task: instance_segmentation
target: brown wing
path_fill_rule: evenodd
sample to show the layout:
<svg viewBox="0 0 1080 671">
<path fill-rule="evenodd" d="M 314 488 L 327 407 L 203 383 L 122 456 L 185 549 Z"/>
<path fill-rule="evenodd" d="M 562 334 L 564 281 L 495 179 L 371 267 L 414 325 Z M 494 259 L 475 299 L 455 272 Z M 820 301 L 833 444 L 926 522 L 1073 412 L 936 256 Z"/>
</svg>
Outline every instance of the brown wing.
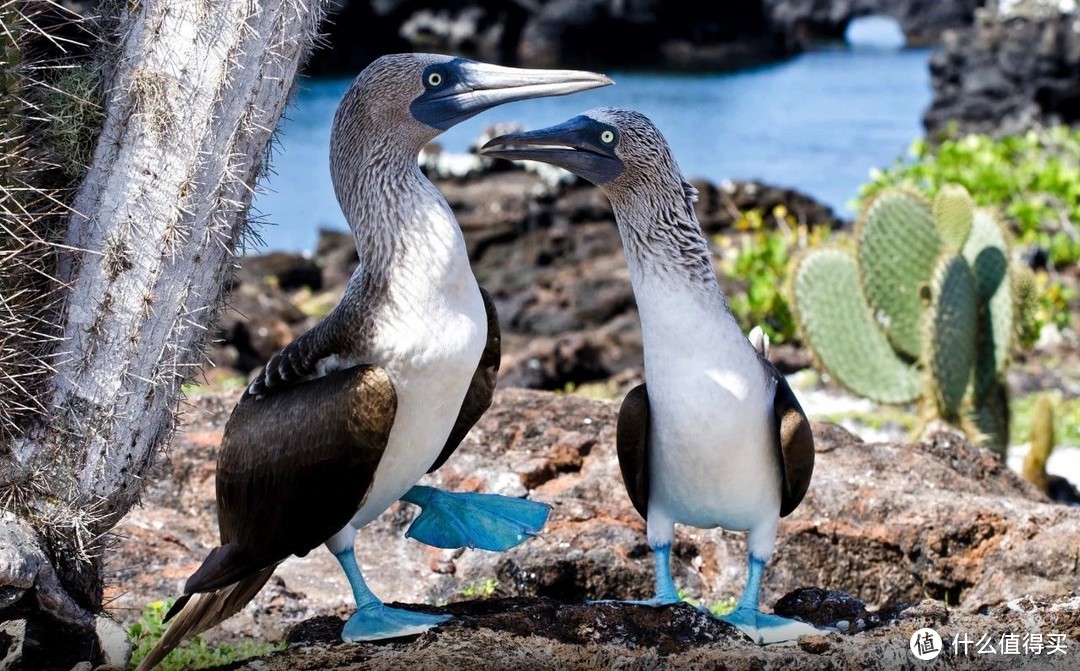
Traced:
<svg viewBox="0 0 1080 671">
<path fill-rule="evenodd" d="M 815 458 L 813 437 L 809 421 L 785 379 L 768 360 L 762 359 L 763 364 L 776 381 L 773 407 L 776 443 L 781 470 L 782 484 L 781 517 L 785 517 L 795 510 L 802 501 L 811 481 Z"/>
<path fill-rule="evenodd" d="M 218 462 L 217 477 L 217 503 L 222 546 L 214 550 L 187 583 L 186 593 L 209 591 L 225 586 L 283 560 L 291 554 L 303 556 L 345 526 L 361 505 L 384 451 L 396 411 L 396 393 L 387 373 L 377 366 L 364 365 L 331 373 L 311 381 L 297 383 L 261 398 L 245 392 L 227 423 Z"/>
<path fill-rule="evenodd" d="M 633 505 L 642 517 L 647 519 L 649 489 L 648 440 L 650 425 L 650 411 L 646 385 L 642 384 L 629 391 L 622 404 L 618 418 L 616 439 L 618 459 L 623 480 Z"/>
<path fill-rule="evenodd" d="M 487 291 L 480 287 L 486 311 L 487 321 L 487 342 L 463 402 L 457 418 L 442 452 L 427 472 L 433 472 L 443 465 L 454 452 L 471 429 L 491 404 L 501 359 L 501 333 L 496 308 Z"/>
</svg>

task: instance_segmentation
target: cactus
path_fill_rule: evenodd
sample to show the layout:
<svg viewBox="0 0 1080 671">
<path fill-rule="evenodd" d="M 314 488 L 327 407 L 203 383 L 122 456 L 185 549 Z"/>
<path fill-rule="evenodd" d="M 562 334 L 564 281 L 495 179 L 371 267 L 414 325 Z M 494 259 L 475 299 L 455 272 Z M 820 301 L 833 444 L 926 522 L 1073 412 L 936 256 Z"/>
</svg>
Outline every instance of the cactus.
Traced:
<svg viewBox="0 0 1080 671">
<path fill-rule="evenodd" d="M 1030 448 L 1024 460 L 1022 471 L 1023 478 L 1045 493 L 1048 489 L 1048 479 L 1046 469 L 1046 464 L 1055 444 L 1054 417 L 1053 403 L 1049 396 L 1044 395 L 1038 399 L 1033 418 L 1030 437 Z"/>
<path fill-rule="evenodd" d="M 792 303 L 799 328 L 820 366 L 851 391 L 885 404 L 919 403 L 923 426 L 937 418 L 961 427 L 970 436 L 1003 453 L 1008 440 L 1008 396 L 1003 377 L 1020 328 L 1016 324 L 1029 302 L 1017 289 L 1022 272 L 1009 266 L 1007 232 L 990 211 L 975 209 L 971 197 L 962 186 L 945 185 L 931 204 L 915 193 L 897 189 L 883 191 L 870 205 L 855 228 L 856 253 L 835 249 L 813 251 L 796 260 L 791 282 Z"/>
</svg>

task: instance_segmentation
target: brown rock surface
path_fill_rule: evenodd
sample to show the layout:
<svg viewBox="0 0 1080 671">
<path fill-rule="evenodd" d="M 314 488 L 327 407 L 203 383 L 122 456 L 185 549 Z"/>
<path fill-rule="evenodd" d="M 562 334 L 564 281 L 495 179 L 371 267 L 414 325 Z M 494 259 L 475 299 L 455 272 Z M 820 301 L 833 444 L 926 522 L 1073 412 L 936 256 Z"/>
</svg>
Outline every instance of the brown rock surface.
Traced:
<svg viewBox="0 0 1080 671">
<path fill-rule="evenodd" d="M 941 618 L 951 626 L 1011 627 L 1001 604 L 1030 594 L 1039 599 L 1074 591 L 1077 579 L 1076 557 L 1080 555 L 1080 510 L 1051 504 L 1005 469 L 995 457 L 945 433 L 924 444 L 866 444 L 836 426 L 816 424 L 817 465 L 811 489 L 801 508 L 781 522 L 776 552 L 766 572 L 762 605 L 770 610 L 781 596 L 804 585 L 844 591 L 876 609 L 930 598 L 951 605 Z M 614 454 L 616 403 L 510 388 L 497 392 L 494 404 L 457 453 L 430 481 L 452 489 L 500 492 L 550 502 L 555 506 L 544 536 L 505 553 L 435 550 L 403 538 L 415 511 L 400 504 L 361 532 L 356 551 L 373 590 L 388 601 L 443 603 L 455 601 L 494 578 L 498 597 L 544 597 L 568 602 L 604 598 L 641 598 L 651 595 L 653 572 L 642 523 L 623 491 Z M 215 541 L 213 490 L 214 456 L 224 422 L 236 397 L 236 392 L 198 395 L 157 481 L 147 491 L 144 507 L 133 511 L 117 529 L 122 538 L 108 561 L 113 612 L 126 623 L 133 620 L 146 602 L 175 594 Z M 279 641 L 289 627 L 314 615 L 346 615 L 351 607 L 346 583 L 331 555 L 319 548 L 306 557 L 286 560 L 271 583 L 246 610 L 213 633 L 212 638 L 252 637 Z M 745 579 L 745 545 L 741 534 L 678 527 L 673 566 L 676 584 L 704 604 L 739 595 Z M 394 655 L 433 647 L 465 650 L 506 643 L 506 636 L 489 625 L 454 624 L 411 643 L 389 646 L 330 647 L 325 669 L 370 658 L 377 668 L 394 668 Z M 667 653 L 661 643 L 592 646 L 546 638 L 541 647 L 552 659 L 617 661 L 628 654 L 636 666 L 670 653 L 687 665 L 707 663 L 698 649 Z M 539 631 L 550 618 L 560 621 L 583 608 L 599 621 L 609 610 L 523 601 L 544 612 L 533 620 Z M 732 668 L 748 668 L 793 652 L 760 651 L 729 642 L 745 654 Z M 827 655 L 854 653 L 847 643 L 811 641 L 806 646 Z M 865 649 L 896 655 L 907 650 L 890 636 Z M 538 652 L 514 637 L 516 654 L 535 656 Z M 1075 602 L 1053 617 L 1077 617 Z M 909 636 L 907 620 L 895 636 Z"/>
<path fill-rule="evenodd" d="M 1075 595 L 1048 600 L 1014 602 L 981 616 L 952 610 L 928 600 L 902 612 L 889 625 L 847 637 L 833 632 L 799 638 L 798 644 L 758 648 L 726 625 L 687 605 L 652 608 L 619 604 L 571 605 L 544 599 L 511 599 L 461 604 L 444 609 L 459 618 L 410 641 L 379 644 L 341 644 L 335 640 L 342 623 L 335 618 L 320 618 L 301 627 L 290 637 L 296 647 L 232 668 L 268 671 L 299 669 L 514 669 L 722 669 L 733 671 L 768 669 L 794 670 L 935 669 L 1074 669 L 1080 623 Z M 998 650 L 1003 635 L 1020 639 L 1029 632 L 1064 636 L 1065 653 L 1003 656 L 977 653 L 976 641 L 985 635 Z M 917 661 L 908 649 L 911 636 L 922 627 L 933 627 L 943 639 L 942 652 L 934 663 Z"/>
</svg>

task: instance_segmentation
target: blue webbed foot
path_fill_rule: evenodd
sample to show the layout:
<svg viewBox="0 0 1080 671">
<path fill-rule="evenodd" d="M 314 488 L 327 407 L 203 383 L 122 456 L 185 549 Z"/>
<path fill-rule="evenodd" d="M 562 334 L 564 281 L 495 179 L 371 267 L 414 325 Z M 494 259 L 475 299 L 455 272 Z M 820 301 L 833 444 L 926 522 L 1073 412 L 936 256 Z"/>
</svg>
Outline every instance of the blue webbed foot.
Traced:
<svg viewBox="0 0 1080 671">
<path fill-rule="evenodd" d="M 551 509 L 549 505 L 524 499 L 499 495 L 464 492 L 445 492 L 431 487 L 416 485 L 401 500 L 420 506 L 422 510 L 407 531 L 406 536 L 434 547 L 451 548 L 467 547 L 495 551 L 505 551 L 540 533 Z"/>
<path fill-rule="evenodd" d="M 753 608 L 745 607 L 740 607 L 731 613 L 718 619 L 734 626 L 759 645 L 764 645 L 794 641 L 803 635 L 824 633 L 807 623 L 771 614 L 765 614 Z"/>
<path fill-rule="evenodd" d="M 369 604 L 355 612 L 346 623 L 341 635 L 342 640 L 348 642 L 371 641 L 395 638 L 419 634 L 451 618 L 447 615 L 440 615 L 409 611 L 392 608 L 381 603 Z"/>
</svg>

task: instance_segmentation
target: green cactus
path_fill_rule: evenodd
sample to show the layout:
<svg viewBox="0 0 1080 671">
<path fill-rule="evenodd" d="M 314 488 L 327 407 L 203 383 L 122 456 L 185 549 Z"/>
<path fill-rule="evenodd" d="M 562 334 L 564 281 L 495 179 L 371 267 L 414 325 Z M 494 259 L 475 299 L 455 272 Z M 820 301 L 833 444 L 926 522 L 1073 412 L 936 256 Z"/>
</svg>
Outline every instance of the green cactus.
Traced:
<svg viewBox="0 0 1080 671">
<path fill-rule="evenodd" d="M 926 284 L 941 252 L 941 245 L 928 204 L 920 196 L 897 190 L 884 192 L 870 204 L 866 214 L 856 227 L 857 257 L 862 287 L 876 318 L 895 349 L 913 360 L 921 356 L 922 340 L 921 312 L 924 305 L 920 291 Z"/>
<path fill-rule="evenodd" d="M 1008 407 L 1004 373 L 1017 339 L 1017 317 L 1023 316 L 1008 258 L 1008 241 L 1005 229 L 990 212 L 975 209 L 971 197 L 962 186 L 945 185 L 931 204 L 916 194 L 901 190 L 885 190 L 871 203 L 856 228 L 856 254 L 834 249 L 814 251 L 797 260 L 792 276 L 792 305 L 799 327 L 819 366 L 854 392 L 883 403 L 919 402 L 923 423 L 936 418 L 955 424 L 993 448 L 1004 451 L 1008 435 Z"/>
<path fill-rule="evenodd" d="M 818 309 L 805 315 L 800 326 L 811 342 L 821 345 L 814 350 L 819 362 L 836 371 L 835 375 L 854 391 L 887 403 L 907 403 L 919 397 L 921 381 L 917 369 L 896 356 L 884 334 L 877 328 L 870 308 L 860 290 L 857 263 L 851 255 L 839 250 L 828 249 L 804 256 L 798 264 L 793 287 L 795 302 L 817 305 Z M 863 366 L 863 361 L 874 361 L 877 365 Z"/>
<path fill-rule="evenodd" d="M 1022 474 L 1023 478 L 1047 494 L 1047 479 L 1046 465 L 1055 445 L 1054 411 L 1053 402 L 1049 396 L 1039 396 L 1032 421 L 1030 439 L 1030 447 L 1023 463 Z"/>
</svg>

